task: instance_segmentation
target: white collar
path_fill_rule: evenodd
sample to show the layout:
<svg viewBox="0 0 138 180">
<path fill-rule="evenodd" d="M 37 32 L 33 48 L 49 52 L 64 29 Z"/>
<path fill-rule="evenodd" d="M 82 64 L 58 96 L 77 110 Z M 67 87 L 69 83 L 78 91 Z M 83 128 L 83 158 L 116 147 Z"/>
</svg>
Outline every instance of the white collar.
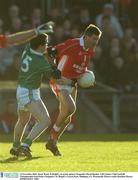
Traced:
<svg viewBox="0 0 138 180">
<path fill-rule="evenodd" d="M 42 56 L 43 56 L 43 53 L 38 52 L 34 50 L 31 48 L 30 47 L 30 52 L 37 55 Z"/>
<path fill-rule="evenodd" d="M 84 48 L 84 36 L 81 36 L 80 39 L 80 46 L 83 46 Z"/>
<path fill-rule="evenodd" d="M 84 46 L 84 36 L 81 36 L 80 39 L 80 46 L 82 46 L 85 51 L 88 51 L 89 48 L 86 49 Z"/>
</svg>

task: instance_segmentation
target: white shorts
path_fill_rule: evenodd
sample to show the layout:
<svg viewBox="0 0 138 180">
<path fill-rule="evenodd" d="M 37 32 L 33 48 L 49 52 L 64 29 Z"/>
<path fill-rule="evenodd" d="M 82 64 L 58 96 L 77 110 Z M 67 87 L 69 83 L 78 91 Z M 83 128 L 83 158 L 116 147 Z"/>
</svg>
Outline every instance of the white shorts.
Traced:
<svg viewBox="0 0 138 180">
<path fill-rule="evenodd" d="M 26 107 L 25 106 L 32 101 L 34 101 L 41 100 L 40 93 L 40 89 L 36 89 L 30 90 L 26 88 L 19 86 L 17 87 L 16 96 L 17 100 L 18 110 L 21 110 L 28 111 Z"/>
<path fill-rule="evenodd" d="M 57 83 L 56 81 L 52 80 L 50 82 L 50 86 L 55 95 L 58 96 L 58 94 L 61 90 L 65 90 L 68 91 L 69 94 L 71 94 L 75 86 L 72 85 L 73 81 L 74 80 L 67 79 L 69 80 L 68 83 L 69 84 L 66 84 L 62 85 Z"/>
</svg>

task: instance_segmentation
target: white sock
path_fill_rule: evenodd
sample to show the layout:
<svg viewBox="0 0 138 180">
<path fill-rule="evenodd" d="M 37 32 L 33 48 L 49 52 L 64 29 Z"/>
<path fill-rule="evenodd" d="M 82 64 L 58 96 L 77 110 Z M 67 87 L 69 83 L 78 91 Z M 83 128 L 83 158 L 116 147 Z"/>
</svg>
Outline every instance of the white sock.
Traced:
<svg viewBox="0 0 138 180">
<path fill-rule="evenodd" d="M 57 127 L 56 124 L 54 124 L 53 129 L 57 132 L 59 132 L 60 128 L 61 127 Z"/>
<path fill-rule="evenodd" d="M 29 147 L 29 145 L 25 143 L 22 143 L 21 146 L 28 147 Z"/>
</svg>

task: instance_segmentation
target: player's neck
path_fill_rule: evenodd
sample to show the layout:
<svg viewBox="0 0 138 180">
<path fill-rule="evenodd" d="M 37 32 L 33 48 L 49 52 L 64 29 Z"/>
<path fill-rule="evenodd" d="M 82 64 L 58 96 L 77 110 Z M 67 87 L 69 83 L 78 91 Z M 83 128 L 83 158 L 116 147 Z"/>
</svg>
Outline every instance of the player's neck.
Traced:
<svg viewBox="0 0 138 180">
<path fill-rule="evenodd" d="M 83 50 L 84 49 L 86 51 L 88 51 L 89 47 L 88 48 L 87 43 L 84 42 Z"/>
<path fill-rule="evenodd" d="M 86 40 L 84 36 L 84 42 L 83 49 L 86 51 L 88 51 L 89 48 Z"/>
<path fill-rule="evenodd" d="M 42 53 L 41 51 L 37 49 L 38 50 L 35 50 L 31 48 L 31 52 L 34 54 L 39 55 L 43 55 L 43 51 Z"/>
</svg>

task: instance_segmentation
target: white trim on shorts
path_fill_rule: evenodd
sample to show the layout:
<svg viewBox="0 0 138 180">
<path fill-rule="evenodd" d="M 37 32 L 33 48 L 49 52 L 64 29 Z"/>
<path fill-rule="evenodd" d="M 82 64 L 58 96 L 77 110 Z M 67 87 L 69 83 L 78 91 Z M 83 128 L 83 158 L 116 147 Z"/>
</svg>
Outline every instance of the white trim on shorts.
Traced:
<svg viewBox="0 0 138 180">
<path fill-rule="evenodd" d="M 74 88 L 74 86 L 72 86 L 72 82 L 74 82 L 70 79 L 68 79 L 64 77 L 61 78 L 68 80 L 68 84 L 64 84 L 64 85 L 59 84 L 55 81 L 51 80 L 53 81 L 50 81 L 50 86 L 53 92 L 57 97 L 58 95 L 58 94 L 61 90 L 65 90 L 68 91 L 69 94 L 71 94 Z"/>
</svg>

